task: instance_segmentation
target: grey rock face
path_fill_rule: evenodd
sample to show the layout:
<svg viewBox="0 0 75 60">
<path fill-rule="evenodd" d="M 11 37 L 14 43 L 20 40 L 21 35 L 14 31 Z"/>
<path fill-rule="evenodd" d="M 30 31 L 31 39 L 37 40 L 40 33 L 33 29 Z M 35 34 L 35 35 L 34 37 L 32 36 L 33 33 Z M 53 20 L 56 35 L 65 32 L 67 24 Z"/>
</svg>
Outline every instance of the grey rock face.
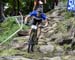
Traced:
<svg viewBox="0 0 75 60">
<path fill-rule="evenodd" d="M 0 60 L 32 60 L 34 59 L 30 59 L 19 56 L 11 56 L 9 57 L 0 57 Z"/>
<path fill-rule="evenodd" d="M 46 57 L 45 57 L 39 60 L 62 60 L 60 56 L 57 56 L 52 58 Z"/>
<path fill-rule="evenodd" d="M 47 53 L 55 51 L 54 50 L 54 46 L 49 44 L 50 45 L 46 45 L 40 46 L 40 49 L 39 49 L 42 53 L 46 54 Z"/>
</svg>

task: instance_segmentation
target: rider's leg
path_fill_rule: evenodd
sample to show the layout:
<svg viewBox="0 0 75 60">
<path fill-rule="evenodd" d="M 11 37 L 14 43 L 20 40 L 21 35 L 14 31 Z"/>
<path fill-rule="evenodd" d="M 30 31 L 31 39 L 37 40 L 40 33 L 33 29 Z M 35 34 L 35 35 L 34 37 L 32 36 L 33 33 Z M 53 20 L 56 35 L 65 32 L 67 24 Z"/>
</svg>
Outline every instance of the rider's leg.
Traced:
<svg viewBox="0 0 75 60">
<path fill-rule="evenodd" d="M 34 44 L 32 44 L 31 49 L 32 52 L 34 52 Z"/>
<path fill-rule="evenodd" d="M 37 37 L 38 39 L 41 34 L 41 28 L 38 28 L 37 33 Z"/>
<path fill-rule="evenodd" d="M 41 34 L 41 28 L 38 28 L 37 33 L 36 44 L 37 46 L 39 37 Z"/>
<path fill-rule="evenodd" d="M 41 34 L 41 26 L 42 20 L 39 20 L 38 23 L 37 35 L 37 37 L 38 39 Z"/>
<path fill-rule="evenodd" d="M 30 36 L 31 32 L 32 29 L 29 30 L 29 34 Z"/>
<path fill-rule="evenodd" d="M 30 51 L 30 44 L 28 44 L 28 54 Z"/>
<path fill-rule="evenodd" d="M 41 24 L 38 25 L 37 34 L 37 39 L 39 39 L 39 37 L 41 34 L 41 27 L 40 29 Z"/>
<path fill-rule="evenodd" d="M 38 23 L 37 35 L 37 40 L 36 44 L 38 44 L 38 40 L 40 35 L 41 35 L 41 27 L 40 29 L 42 20 L 39 20 Z"/>
</svg>

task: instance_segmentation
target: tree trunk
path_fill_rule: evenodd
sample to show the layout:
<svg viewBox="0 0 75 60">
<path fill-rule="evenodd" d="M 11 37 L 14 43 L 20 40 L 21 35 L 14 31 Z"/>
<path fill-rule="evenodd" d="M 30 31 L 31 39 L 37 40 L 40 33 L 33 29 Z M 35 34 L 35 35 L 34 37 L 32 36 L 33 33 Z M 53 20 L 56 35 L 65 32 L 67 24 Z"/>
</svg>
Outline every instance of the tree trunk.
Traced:
<svg viewBox="0 0 75 60">
<path fill-rule="evenodd" d="M 13 0 L 12 4 L 13 2 L 13 9 L 11 13 L 12 17 L 13 16 L 17 15 L 16 6 L 17 3 L 16 0 Z"/>
<path fill-rule="evenodd" d="M 17 4 L 18 8 L 17 14 L 19 15 L 20 7 L 19 0 L 17 0 Z"/>
<path fill-rule="evenodd" d="M 4 9 L 4 5 L 2 0 L 0 2 L 0 22 L 3 22 L 4 18 L 5 20 Z"/>
<path fill-rule="evenodd" d="M 19 0 L 13 0 L 13 11 L 12 15 L 19 15 L 20 7 L 20 5 Z"/>
</svg>

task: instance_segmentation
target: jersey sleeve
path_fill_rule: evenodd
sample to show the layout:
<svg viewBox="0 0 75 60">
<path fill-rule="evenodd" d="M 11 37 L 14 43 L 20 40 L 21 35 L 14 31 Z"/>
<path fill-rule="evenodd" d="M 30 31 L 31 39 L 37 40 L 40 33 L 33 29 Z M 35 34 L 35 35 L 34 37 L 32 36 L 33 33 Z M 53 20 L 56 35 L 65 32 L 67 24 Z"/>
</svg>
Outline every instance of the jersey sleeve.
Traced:
<svg viewBox="0 0 75 60">
<path fill-rule="evenodd" d="M 37 12 L 36 11 L 32 11 L 32 12 L 28 14 L 31 16 L 36 16 L 37 14 Z"/>
<path fill-rule="evenodd" d="M 46 14 L 42 13 L 42 15 L 41 15 L 43 20 L 46 20 L 47 18 Z"/>
</svg>

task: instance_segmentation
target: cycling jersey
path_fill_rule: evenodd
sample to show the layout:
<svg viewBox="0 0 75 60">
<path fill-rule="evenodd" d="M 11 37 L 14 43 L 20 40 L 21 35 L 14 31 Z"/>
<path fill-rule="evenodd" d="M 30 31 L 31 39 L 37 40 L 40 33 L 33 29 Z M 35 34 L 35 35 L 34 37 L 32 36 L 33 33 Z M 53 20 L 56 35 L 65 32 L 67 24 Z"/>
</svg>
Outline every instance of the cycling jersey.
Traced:
<svg viewBox="0 0 75 60">
<path fill-rule="evenodd" d="M 38 15 L 37 17 L 38 11 L 34 10 L 36 11 L 32 11 L 29 15 L 34 17 L 32 18 L 35 18 L 37 20 L 42 20 L 40 19 L 45 20 L 47 19 L 47 16 L 43 13 L 41 13 L 39 17 Z"/>
</svg>

